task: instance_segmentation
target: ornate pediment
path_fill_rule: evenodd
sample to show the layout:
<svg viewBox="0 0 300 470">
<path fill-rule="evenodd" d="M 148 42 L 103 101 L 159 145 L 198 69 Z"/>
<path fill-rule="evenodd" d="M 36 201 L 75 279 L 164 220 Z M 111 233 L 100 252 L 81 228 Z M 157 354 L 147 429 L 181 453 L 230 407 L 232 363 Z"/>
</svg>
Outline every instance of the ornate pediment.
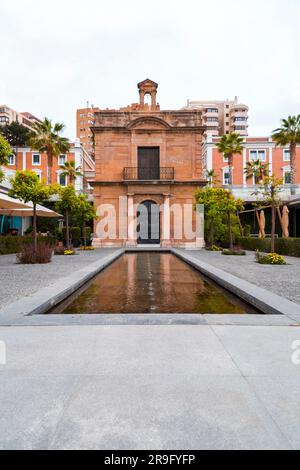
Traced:
<svg viewBox="0 0 300 470">
<path fill-rule="evenodd" d="M 143 81 L 138 83 L 138 88 L 146 88 L 150 87 L 156 89 L 157 89 L 158 85 L 157 83 L 147 78 L 148 79 L 143 80 Z"/>
<path fill-rule="evenodd" d="M 170 125 L 165 121 L 163 119 L 152 116 L 144 116 L 146 117 L 141 117 L 134 120 L 130 122 L 127 126 L 128 129 L 146 129 L 144 130 L 169 129 Z"/>
</svg>

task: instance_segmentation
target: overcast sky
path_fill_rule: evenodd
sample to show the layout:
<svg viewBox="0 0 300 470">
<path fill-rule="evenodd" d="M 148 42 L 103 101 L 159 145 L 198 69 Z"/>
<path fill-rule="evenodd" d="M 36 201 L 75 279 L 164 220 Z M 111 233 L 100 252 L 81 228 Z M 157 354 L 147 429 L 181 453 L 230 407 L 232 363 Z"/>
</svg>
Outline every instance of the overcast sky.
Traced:
<svg viewBox="0 0 300 470">
<path fill-rule="evenodd" d="M 138 101 L 136 83 L 147 77 L 159 83 L 158 98 L 162 109 L 178 109 L 185 105 L 187 99 L 233 99 L 236 94 L 240 101 L 250 106 L 250 135 L 268 135 L 279 123 L 281 117 L 300 112 L 300 63 L 299 56 L 300 34 L 300 0 L 147 0 L 50 0 L 0 0 L 0 53 L 1 63 L 0 86 L 0 104 L 5 104 L 19 111 L 28 111 L 40 117 L 46 116 L 67 125 L 66 135 L 73 139 L 75 135 L 75 113 L 77 108 L 85 106 L 87 101 L 101 108 L 116 108 Z"/>
</svg>

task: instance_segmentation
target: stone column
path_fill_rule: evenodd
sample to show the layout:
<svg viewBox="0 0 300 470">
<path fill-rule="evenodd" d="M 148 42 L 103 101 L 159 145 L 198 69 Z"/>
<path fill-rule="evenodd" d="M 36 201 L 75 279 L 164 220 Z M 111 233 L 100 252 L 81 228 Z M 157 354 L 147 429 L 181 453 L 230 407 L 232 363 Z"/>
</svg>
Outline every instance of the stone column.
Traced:
<svg viewBox="0 0 300 470">
<path fill-rule="evenodd" d="M 135 225 L 135 220 L 134 205 L 133 194 L 128 194 L 127 199 L 127 224 L 128 236 L 126 244 L 126 246 L 131 247 L 132 247 L 136 246 Z"/>
<path fill-rule="evenodd" d="M 170 223 L 170 195 L 165 193 L 164 198 L 163 211 L 163 215 L 162 240 L 162 246 L 167 247 L 171 246 L 171 242 Z"/>
</svg>

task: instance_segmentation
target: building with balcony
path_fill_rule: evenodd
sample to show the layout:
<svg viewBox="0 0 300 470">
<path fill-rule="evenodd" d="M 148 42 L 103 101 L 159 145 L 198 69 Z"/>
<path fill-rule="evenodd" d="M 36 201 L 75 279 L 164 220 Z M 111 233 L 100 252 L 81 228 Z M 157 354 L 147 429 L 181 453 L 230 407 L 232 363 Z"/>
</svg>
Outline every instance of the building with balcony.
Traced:
<svg viewBox="0 0 300 470">
<path fill-rule="evenodd" d="M 164 246 L 202 247 L 203 238 L 197 228 L 197 213 L 194 209 L 194 190 L 206 182 L 202 180 L 202 156 L 201 152 L 203 136 L 206 129 L 202 119 L 202 111 L 196 109 L 174 110 L 162 110 L 156 100 L 158 84 L 147 79 L 138 84 L 139 102 L 118 110 L 102 110 L 94 113 L 95 123 L 91 128 L 94 135 L 95 147 L 95 178 L 93 182 L 94 202 L 99 218 L 95 223 L 94 244 L 98 246 L 135 246 L 141 244 L 157 244 Z M 190 222 L 192 235 L 187 237 L 184 224 Z M 104 232 L 105 224 L 114 230 Z"/>
<path fill-rule="evenodd" d="M 218 136 L 235 132 L 244 136 L 248 136 L 248 112 L 249 108 L 246 105 L 239 103 L 237 97 L 233 101 L 229 100 L 224 101 L 220 100 L 204 101 L 188 100 L 187 105 L 184 109 L 202 110 L 203 124 L 206 128 L 205 135 Z"/>
</svg>

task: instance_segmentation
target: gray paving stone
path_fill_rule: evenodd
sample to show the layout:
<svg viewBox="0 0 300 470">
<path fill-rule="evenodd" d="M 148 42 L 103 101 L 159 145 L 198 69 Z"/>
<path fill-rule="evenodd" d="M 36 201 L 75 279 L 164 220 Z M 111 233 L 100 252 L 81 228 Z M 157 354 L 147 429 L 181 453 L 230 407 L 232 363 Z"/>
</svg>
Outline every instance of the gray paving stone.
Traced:
<svg viewBox="0 0 300 470">
<path fill-rule="evenodd" d="M 207 323 L 207 324 L 216 325 L 230 325 L 259 326 L 289 326 L 298 325 L 297 321 L 293 320 L 285 315 L 263 315 L 259 314 L 257 315 L 253 314 L 249 315 L 225 315 L 216 314 L 212 315 L 202 315 Z"/>
<path fill-rule="evenodd" d="M 18 374 L 12 376 L 1 371 L 0 404 L 0 449 L 4 450 L 41 449 L 46 449 L 50 447 L 56 426 L 73 391 L 77 382 L 77 378 L 54 377 L 37 377 L 33 378 Z"/>
<path fill-rule="evenodd" d="M 267 326 L 224 326 L 212 325 L 211 327 L 218 337 L 243 375 L 247 376 L 274 377 L 297 376 L 300 384 L 300 367 L 295 367 L 291 361 L 291 357 L 293 352 L 292 345 L 294 341 L 300 340 L 300 332 L 299 328 L 293 327 Z"/>
<path fill-rule="evenodd" d="M 73 326 L 0 328 L 0 339 L 6 343 L 7 355 L 7 366 L 0 366 L 5 372 L 14 371 L 21 371 L 31 375 L 48 376 L 57 374 L 62 375 L 98 375 L 111 373 L 119 375 L 135 374 L 135 370 L 142 370 L 145 375 L 156 372 L 158 366 L 160 374 L 171 375 L 191 376 L 198 375 L 238 375 L 237 369 L 209 326 Z"/>
<path fill-rule="evenodd" d="M 51 449 L 174 449 L 289 449 L 290 445 L 253 393 L 242 377 L 194 377 L 189 380 L 182 380 L 177 376 L 166 376 L 161 373 L 141 375 L 137 373 L 132 378 L 109 376 L 86 378 L 82 383 L 79 391 L 68 404 L 56 429 L 55 437 L 51 445 Z"/>
<path fill-rule="evenodd" d="M 248 380 L 255 392 L 266 408 L 282 432 L 287 438 L 294 449 L 300 450 L 300 437 L 299 433 L 300 425 L 300 395 L 299 391 L 300 383 L 299 376 L 297 373 L 296 376 L 283 377 L 281 376 L 279 381 L 277 377 L 249 377 Z M 300 368 L 298 364 L 295 368 Z"/>
</svg>

